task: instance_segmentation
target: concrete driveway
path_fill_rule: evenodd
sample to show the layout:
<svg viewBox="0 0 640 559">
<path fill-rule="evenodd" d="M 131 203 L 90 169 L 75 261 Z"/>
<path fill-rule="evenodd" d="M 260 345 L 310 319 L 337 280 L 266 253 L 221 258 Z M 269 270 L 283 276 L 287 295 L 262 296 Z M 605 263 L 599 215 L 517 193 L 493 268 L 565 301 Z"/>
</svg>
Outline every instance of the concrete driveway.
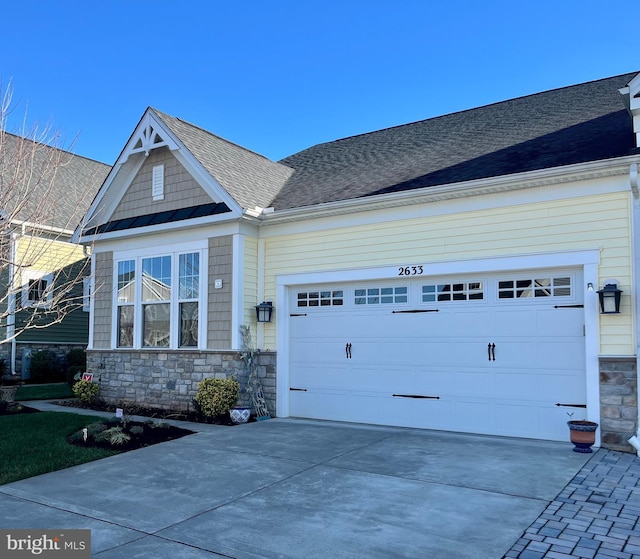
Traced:
<svg viewBox="0 0 640 559">
<path fill-rule="evenodd" d="M 93 557 L 104 559 L 161 558 L 363 558 L 500 558 L 591 457 L 572 452 L 570 444 L 313 421 L 276 419 L 234 427 L 200 426 L 197 434 L 58 472 L 0 486 L 0 527 L 5 528 L 91 528 Z"/>
</svg>

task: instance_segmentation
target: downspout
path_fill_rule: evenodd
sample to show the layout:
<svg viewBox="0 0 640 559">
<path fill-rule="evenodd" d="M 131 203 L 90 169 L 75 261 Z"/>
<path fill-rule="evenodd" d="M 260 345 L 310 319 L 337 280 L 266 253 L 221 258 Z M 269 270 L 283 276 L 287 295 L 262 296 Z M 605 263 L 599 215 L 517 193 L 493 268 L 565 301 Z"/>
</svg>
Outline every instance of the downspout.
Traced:
<svg viewBox="0 0 640 559">
<path fill-rule="evenodd" d="M 638 376 L 640 369 L 640 280 L 638 276 L 640 271 L 640 192 L 638 172 L 638 164 L 633 163 L 630 167 L 630 187 L 633 195 L 632 200 L 633 207 L 632 214 L 632 240 L 631 240 L 633 256 L 634 299 L 633 304 L 634 308 L 636 357 L 636 376 Z M 637 401 L 638 412 L 636 420 L 636 435 L 631 437 L 628 442 L 636 451 L 640 458 L 640 403 L 640 383 L 637 383 L 638 396 Z"/>
</svg>

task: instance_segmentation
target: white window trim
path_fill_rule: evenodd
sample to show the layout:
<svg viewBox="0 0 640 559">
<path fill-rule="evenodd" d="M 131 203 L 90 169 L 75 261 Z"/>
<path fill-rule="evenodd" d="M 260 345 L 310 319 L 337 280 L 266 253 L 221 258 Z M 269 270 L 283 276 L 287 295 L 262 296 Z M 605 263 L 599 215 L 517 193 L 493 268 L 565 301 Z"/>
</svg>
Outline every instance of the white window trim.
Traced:
<svg viewBox="0 0 640 559">
<path fill-rule="evenodd" d="M 52 304 L 53 294 L 53 273 L 26 271 L 22 273 L 22 308 L 50 308 Z M 45 296 L 44 300 L 38 301 L 31 301 L 29 298 L 29 283 L 34 280 L 43 280 L 47 282 L 47 286 L 45 292 Z"/>
<path fill-rule="evenodd" d="M 117 350 L 139 350 L 160 351 L 175 350 L 182 351 L 206 349 L 206 322 L 208 306 L 208 250 L 206 241 L 194 242 L 140 250 L 130 250 L 114 253 L 113 268 L 113 285 L 117 287 L 118 273 L 118 262 L 135 259 L 136 274 L 134 310 L 133 347 L 121 347 L 117 346 L 118 336 L 118 310 L 117 289 L 113 289 L 111 348 Z M 143 259 L 167 255 L 172 256 L 172 290 L 170 304 L 170 345 L 166 347 L 150 347 L 142 345 L 143 338 L 142 325 L 143 315 L 142 286 L 140 281 Z M 198 346 L 179 347 L 179 290 L 177 286 L 179 254 L 200 253 L 200 274 L 198 306 L 198 319 L 199 323 L 198 340 Z"/>
</svg>

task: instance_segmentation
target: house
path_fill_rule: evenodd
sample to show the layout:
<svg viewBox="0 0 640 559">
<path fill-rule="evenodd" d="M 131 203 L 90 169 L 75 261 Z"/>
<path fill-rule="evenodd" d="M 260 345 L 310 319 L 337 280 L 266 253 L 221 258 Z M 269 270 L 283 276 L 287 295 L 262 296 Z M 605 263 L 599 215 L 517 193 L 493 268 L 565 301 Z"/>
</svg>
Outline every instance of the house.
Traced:
<svg viewBox="0 0 640 559">
<path fill-rule="evenodd" d="M 106 398 L 167 407 L 188 407 L 202 377 L 242 373 L 240 326 L 249 326 L 260 352 L 259 374 L 272 414 L 565 441 L 568 419 L 588 418 L 600 424 L 597 444 L 630 449 L 626 442 L 638 429 L 637 393 L 639 228 L 640 76 L 632 73 L 562 88 L 318 145 L 276 162 L 151 107 L 145 112 L 91 206 L 77 239 L 91 245 L 95 283 L 91 306 L 89 361 Z M 275 314 L 269 322 L 256 321 L 256 305 L 269 302 Z M 598 297 L 621 292 L 619 310 L 604 300 L 604 313 Z"/>
<path fill-rule="evenodd" d="M 0 249 L 2 256 L 0 264 L 0 360 L 4 360 L 4 373 L 28 378 L 30 357 L 39 350 L 48 350 L 63 360 L 70 349 L 86 347 L 88 340 L 88 305 L 83 297 L 89 285 L 88 248 L 70 242 L 73 233 L 110 169 L 108 165 L 84 158 L 45 143 L 39 138 L 34 139 L 18 136 L 0 129 Z"/>
</svg>

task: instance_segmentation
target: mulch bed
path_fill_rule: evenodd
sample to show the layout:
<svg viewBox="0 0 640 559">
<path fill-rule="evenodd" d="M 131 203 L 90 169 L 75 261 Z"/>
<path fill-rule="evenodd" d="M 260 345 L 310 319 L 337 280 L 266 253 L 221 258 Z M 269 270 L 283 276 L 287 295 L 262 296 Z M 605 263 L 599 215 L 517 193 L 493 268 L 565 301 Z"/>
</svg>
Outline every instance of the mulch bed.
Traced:
<svg viewBox="0 0 640 559">
<path fill-rule="evenodd" d="M 117 427 L 129 436 L 129 440 L 120 444 L 113 444 L 106 440 L 97 440 L 92 436 L 88 437 L 86 442 L 82 437 L 79 432 L 71 436 L 67 439 L 70 444 L 82 447 L 97 447 L 112 450 L 129 451 L 152 445 L 159 443 L 177 439 L 195 432 L 164 423 L 153 421 L 148 422 L 130 421 L 124 423 L 119 419 L 101 421 L 108 428 Z"/>
<path fill-rule="evenodd" d="M 229 414 L 215 417 L 208 417 L 194 410 L 190 411 L 171 410 L 135 405 L 124 405 L 123 409 L 126 415 L 131 416 L 140 416 L 157 419 L 168 419 L 229 426 L 234 426 L 230 419 Z M 116 408 L 120 406 L 108 403 L 98 399 L 90 404 L 86 404 L 76 399 L 71 400 L 63 400 L 56 402 L 56 404 L 66 406 L 97 411 L 116 413 Z M 248 422 L 253 422 L 257 420 L 252 416 Z"/>
</svg>

